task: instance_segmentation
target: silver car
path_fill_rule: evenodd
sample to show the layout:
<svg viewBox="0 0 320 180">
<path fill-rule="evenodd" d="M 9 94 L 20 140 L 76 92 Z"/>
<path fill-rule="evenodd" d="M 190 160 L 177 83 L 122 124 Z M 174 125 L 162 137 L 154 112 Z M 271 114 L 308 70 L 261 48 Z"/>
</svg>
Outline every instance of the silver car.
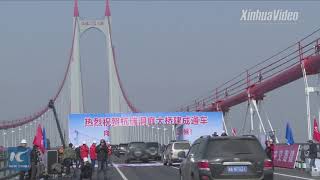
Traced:
<svg viewBox="0 0 320 180">
<path fill-rule="evenodd" d="M 163 164 L 166 165 L 171 165 L 174 163 L 181 163 L 183 159 L 183 158 L 180 157 L 179 158 L 178 153 L 183 151 L 187 154 L 191 145 L 190 144 L 188 141 L 174 141 L 176 142 L 171 142 L 167 147 L 163 154 L 162 160 L 163 158 Z"/>
</svg>

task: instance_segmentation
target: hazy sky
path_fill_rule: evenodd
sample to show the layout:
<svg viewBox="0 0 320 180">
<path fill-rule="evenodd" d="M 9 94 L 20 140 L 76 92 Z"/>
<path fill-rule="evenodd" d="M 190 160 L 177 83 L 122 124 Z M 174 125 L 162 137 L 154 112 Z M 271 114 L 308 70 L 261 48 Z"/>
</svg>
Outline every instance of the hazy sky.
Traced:
<svg viewBox="0 0 320 180">
<path fill-rule="evenodd" d="M 191 102 L 198 96 L 203 95 L 248 67 L 263 60 L 315 30 L 319 28 L 320 2 L 312 1 L 308 2 L 304 1 L 259 2 L 255 1 L 231 2 L 209 1 L 205 2 L 189 1 L 162 2 L 158 1 L 146 2 L 138 2 L 123 1 L 119 2 L 111 2 L 112 24 L 113 36 L 120 75 L 130 100 L 140 109 L 144 111 L 163 111 L 174 110 L 181 105 Z M 30 114 L 46 104 L 56 91 L 65 71 L 71 45 L 73 5 L 73 1 L 45 2 L 36 1 L 32 2 L 16 2 L 0 1 L 0 85 L 1 89 L 0 98 L 0 116 L 2 120 L 8 120 Z M 107 64 L 104 38 L 100 32 L 93 30 L 83 35 L 81 42 L 81 56 L 84 84 L 85 105 L 87 112 L 106 112 L 108 99 L 107 94 Z M 282 141 L 286 122 L 290 122 L 297 141 L 303 141 L 306 137 L 306 112 L 303 81 L 300 80 L 266 95 L 265 108 Z M 274 24 L 258 23 L 240 23 L 241 9 L 259 9 L 263 10 L 286 9 L 300 12 L 299 20 L 295 23 Z M 104 17 L 104 1 L 79 1 L 80 16 L 91 18 Z M 229 126 L 240 127 L 244 120 L 246 109 L 246 104 L 241 104 L 231 109 Z M 319 101 L 315 96 L 312 101 Z"/>
</svg>

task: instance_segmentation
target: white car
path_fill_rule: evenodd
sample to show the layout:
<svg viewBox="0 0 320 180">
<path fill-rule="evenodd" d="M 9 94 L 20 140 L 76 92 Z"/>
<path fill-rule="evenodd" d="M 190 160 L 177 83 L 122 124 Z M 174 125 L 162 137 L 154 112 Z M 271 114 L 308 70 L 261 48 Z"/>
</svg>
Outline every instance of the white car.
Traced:
<svg viewBox="0 0 320 180">
<path fill-rule="evenodd" d="M 172 141 L 167 147 L 163 154 L 163 164 L 166 165 L 171 165 L 174 163 L 181 163 L 183 159 L 178 156 L 178 153 L 182 151 L 183 151 L 187 154 L 191 145 L 190 144 L 188 141 Z"/>
</svg>

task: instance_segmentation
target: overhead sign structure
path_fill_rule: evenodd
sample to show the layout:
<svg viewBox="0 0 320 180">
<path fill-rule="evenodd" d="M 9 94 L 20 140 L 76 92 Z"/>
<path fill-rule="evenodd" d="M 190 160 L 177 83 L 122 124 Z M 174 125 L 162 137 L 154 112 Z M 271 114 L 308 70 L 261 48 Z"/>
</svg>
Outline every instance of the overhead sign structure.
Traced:
<svg viewBox="0 0 320 180">
<path fill-rule="evenodd" d="M 193 139 L 202 135 L 211 135 L 215 131 L 219 133 L 222 131 L 222 113 L 218 112 L 166 112 L 164 113 L 125 113 L 103 114 L 71 114 L 69 117 L 69 141 L 75 144 L 79 144 L 83 141 L 91 141 L 95 140 L 104 139 L 109 140 L 110 132 L 110 127 L 129 126 L 146 126 L 169 125 L 173 125 L 176 127 L 180 127 L 176 130 L 182 129 L 182 131 L 177 131 L 177 133 L 181 133 L 176 138 L 183 139 Z"/>
<path fill-rule="evenodd" d="M 30 168 L 30 157 L 31 149 L 26 147 L 8 147 L 8 156 L 9 154 L 8 161 L 8 167 L 16 171 L 28 171 Z"/>
</svg>

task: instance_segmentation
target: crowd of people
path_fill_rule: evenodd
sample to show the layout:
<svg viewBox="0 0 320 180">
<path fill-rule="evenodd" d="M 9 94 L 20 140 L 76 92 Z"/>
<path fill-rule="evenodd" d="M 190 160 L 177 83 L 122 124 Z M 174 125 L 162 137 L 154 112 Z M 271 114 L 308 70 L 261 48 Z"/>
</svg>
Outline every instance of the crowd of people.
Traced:
<svg viewBox="0 0 320 180">
<path fill-rule="evenodd" d="M 108 164 L 110 160 L 109 156 L 110 157 L 112 153 L 111 145 L 108 143 L 103 139 L 101 139 L 99 144 L 95 141 L 94 140 L 90 147 L 89 147 L 85 141 L 83 141 L 82 144 L 74 148 L 72 143 L 70 143 L 68 148 L 67 148 L 62 152 L 60 154 L 61 160 L 62 158 L 61 163 L 63 163 L 66 168 L 67 166 L 66 174 L 70 174 L 70 167 L 75 163 L 77 168 L 81 168 L 81 178 L 86 178 L 90 176 L 91 177 L 93 171 L 97 163 L 98 167 L 98 170 L 102 171 L 108 167 Z"/>
<path fill-rule="evenodd" d="M 214 137 L 218 137 L 219 136 L 217 132 L 215 132 L 211 135 Z M 226 132 L 224 131 L 222 131 L 221 136 L 228 136 Z"/>
<path fill-rule="evenodd" d="M 86 178 L 90 179 L 97 163 L 99 172 L 100 171 L 106 170 L 110 161 L 110 157 L 112 153 L 111 145 L 103 139 L 101 139 L 99 144 L 94 140 L 90 148 L 84 140 L 81 145 L 75 146 L 71 143 L 66 148 L 60 147 L 58 150 L 58 163 L 55 164 L 60 165 L 53 168 L 61 175 L 64 173 L 68 176 L 72 175 L 71 174 L 71 169 L 75 163 L 76 168 L 81 169 L 80 179 Z M 39 179 L 44 168 L 43 156 L 38 146 L 34 145 L 31 151 L 30 156 L 31 167 L 28 172 L 22 171 L 20 173 L 20 180 L 29 179 Z M 27 141 L 23 139 L 18 147 L 27 147 Z M 62 170 L 65 169 L 65 171 Z"/>
</svg>

